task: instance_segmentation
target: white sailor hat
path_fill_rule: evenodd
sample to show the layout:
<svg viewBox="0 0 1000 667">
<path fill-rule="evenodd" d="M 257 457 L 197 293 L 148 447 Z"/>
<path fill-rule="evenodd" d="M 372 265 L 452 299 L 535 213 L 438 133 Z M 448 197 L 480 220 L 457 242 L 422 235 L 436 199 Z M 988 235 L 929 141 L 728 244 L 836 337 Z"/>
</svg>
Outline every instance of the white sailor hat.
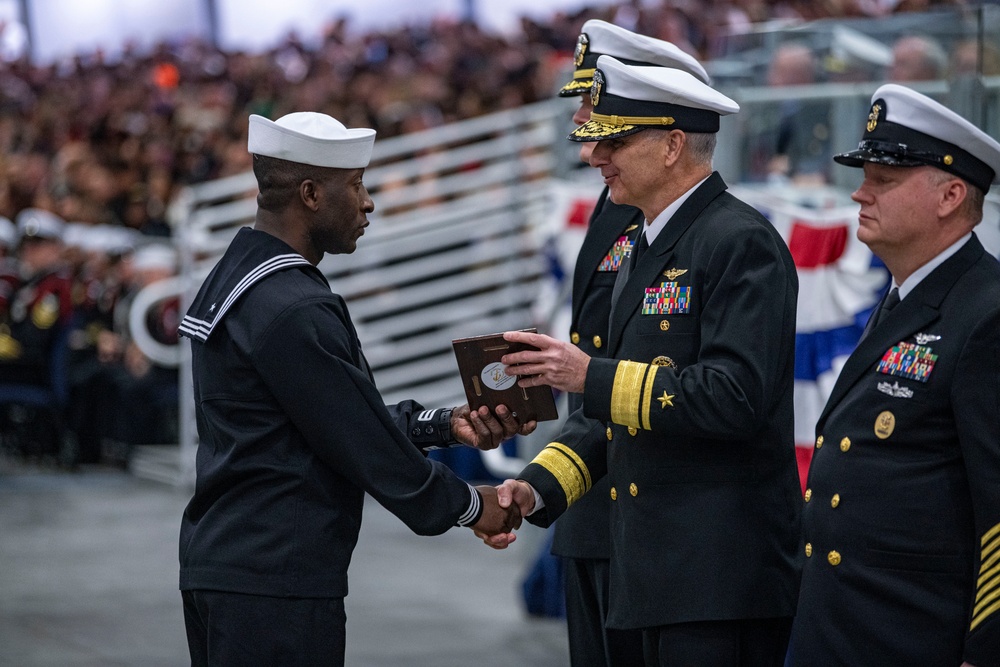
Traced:
<svg viewBox="0 0 1000 667">
<path fill-rule="evenodd" d="M 578 39 L 574 55 L 575 69 L 572 80 L 559 89 L 559 96 L 566 97 L 587 94 L 590 90 L 597 61 L 601 55 L 609 55 L 626 64 L 638 66 L 655 66 L 673 68 L 687 72 L 706 84 L 710 83 L 710 78 L 702 65 L 693 57 L 669 42 L 637 34 L 603 20 L 591 19 L 584 23 Z"/>
<path fill-rule="evenodd" d="M 576 128 L 568 138 L 573 141 L 589 142 L 625 136 L 650 128 L 674 129 L 698 133 L 718 133 L 720 116 L 739 112 L 737 103 L 686 72 L 670 68 L 629 66 L 609 56 L 601 56 L 598 60 L 590 96 L 594 107 L 588 122 Z"/>
<path fill-rule="evenodd" d="M 0 216 L 0 246 L 11 248 L 16 245 L 18 236 L 17 229 L 13 222 L 6 217 Z"/>
<path fill-rule="evenodd" d="M 1000 143 L 961 116 L 928 97 L 899 84 L 886 84 L 875 90 L 863 137 L 856 150 L 835 155 L 834 161 L 848 166 L 860 167 L 867 162 L 903 167 L 929 165 L 960 177 L 987 193 L 991 184 L 997 182 L 1000 174 Z"/>
<path fill-rule="evenodd" d="M 16 217 L 16 223 L 20 240 L 31 239 L 61 240 L 64 232 L 65 223 L 60 216 L 46 210 L 35 208 L 27 208 L 18 213 Z"/>
<path fill-rule="evenodd" d="M 132 256 L 132 265 L 135 271 L 158 270 L 175 270 L 177 263 L 177 252 L 172 245 L 162 242 L 151 242 L 137 247 Z"/>
<path fill-rule="evenodd" d="M 248 149 L 251 153 L 314 166 L 350 169 L 367 167 L 371 157 L 376 130 L 365 128 L 349 129 L 335 119 L 325 114 L 312 112 L 295 112 L 272 121 L 255 114 L 249 117 Z"/>
</svg>

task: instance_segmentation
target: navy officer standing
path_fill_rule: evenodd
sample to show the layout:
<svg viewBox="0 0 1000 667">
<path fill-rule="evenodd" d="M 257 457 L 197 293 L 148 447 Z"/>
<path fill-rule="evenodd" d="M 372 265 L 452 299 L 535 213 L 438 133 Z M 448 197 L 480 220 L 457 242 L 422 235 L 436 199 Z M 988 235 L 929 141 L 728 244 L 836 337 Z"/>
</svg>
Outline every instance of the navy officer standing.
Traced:
<svg viewBox="0 0 1000 667">
<path fill-rule="evenodd" d="M 800 491 L 794 454 L 792 399 L 797 275 L 786 245 L 764 216 L 729 194 L 711 164 L 721 115 L 738 112 L 737 104 L 688 73 L 672 69 L 630 66 L 602 55 L 594 72 L 592 117 L 570 135 L 575 141 L 597 141 L 590 163 L 600 169 L 614 202 L 636 205 L 645 216 L 641 236 L 628 264 L 620 270 L 612 295 L 607 358 L 591 358 L 575 346 L 540 335 L 508 332 L 506 338 L 531 343 L 540 350 L 510 354 L 502 359 L 523 386 L 546 384 L 583 394 L 583 408 L 570 416 L 558 440 L 549 444 L 519 475 L 502 486 L 534 524 L 552 522 L 606 474 L 610 480 L 611 534 L 609 627 L 642 630 L 645 664 L 719 666 L 783 664 L 797 594 Z M 485 539 L 492 546 L 504 547 L 504 539 Z"/>
<path fill-rule="evenodd" d="M 375 207 L 362 180 L 371 155 L 375 131 L 347 128 L 328 115 L 307 112 L 288 114 L 275 122 L 251 115 L 248 142 L 259 189 L 254 227 L 241 229 L 201 288 L 179 329 L 192 343 L 195 398 L 199 438 L 196 491 L 183 515 L 180 538 L 180 579 L 191 660 L 194 665 L 336 665 L 344 663 L 347 568 L 359 534 L 364 494 L 369 493 L 419 535 L 440 534 L 457 524 L 488 533 L 506 533 L 521 521 L 498 507 L 493 487 L 472 487 L 439 463 L 425 458 L 423 449 L 459 441 L 481 448 L 497 447 L 504 438 L 533 430 L 533 421 L 519 427 L 510 411 L 429 410 L 410 400 L 387 408 L 377 390 L 343 299 L 332 291 L 317 265 L 326 253 L 353 253 Z"/>
<path fill-rule="evenodd" d="M 877 664 L 918 666 L 1000 665 L 1000 267 L 972 232 L 982 218 L 984 197 L 1000 173 L 1000 143 L 948 108 L 904 86 L 888 84 L 875 91 L 859 149 L 835 156 L 837 163 L 864 168 L 864 180 L 852 197 L 861 206 L 858 236 L 888 266 L 893 284 L 840 374 L 816 426 L 815 450 L 805 494 L 802 590 L 791 641 L 790 664 L 808 666 Z"/>
<path fill-rule="evenodd" d="M 610 540 L 608 526 L 610 507 L 610 484 L 606 478 L 596 483 L 597 488 L 571 507 L 556 523 L 552 548 L 554 554 L 566 557 L 565 580 L 566 611 L 571 665 L 575 667 L 631 667 L 642 661 L 641 635 L 637 630 L 606 629 L 608 611 Z M 614 283 L 623 262 L 627 262 L 636 236 L 644 221 L 641 209 L 612 202 L 605 186 L 591 217 L 573 272 L 571 342 L 592 357 L 604 355 Z M 603 54 L 636 65 L 669 67 L 688 72 L 704 83 L 709 83 L 709 76 L 699 62 L 672 43 L 633 33 L 621 27 L 593 18 L 584 23 L 576 48 L 574 77 L 560 89 L 559 96 L 577 96 L 580 103 L 572 119 L 578 126 L 588 122 L 593 106 L 590 93 L 597 60 Z M 596 142 L 580 143 L 580 159 L 588 163 Z M 568 398 L 570 413 L 582 406 L 583 394 L 571 393 Z"/>
</svg>

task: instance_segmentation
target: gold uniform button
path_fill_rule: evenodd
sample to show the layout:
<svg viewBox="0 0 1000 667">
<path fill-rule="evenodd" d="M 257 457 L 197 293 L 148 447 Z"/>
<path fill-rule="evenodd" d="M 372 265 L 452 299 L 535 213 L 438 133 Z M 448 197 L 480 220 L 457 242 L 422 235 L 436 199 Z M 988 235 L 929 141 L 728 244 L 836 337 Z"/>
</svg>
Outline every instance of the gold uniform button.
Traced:
<svg viewBox="0 0 1000 667">
<path fill-rule="evenodd" d="M 637 433 L 637 429 L 634 427 L 628 427 L 628 432 L 631 436 L 635 436 Z"/>
<path fill-rule="evenodd" d="M 594 336 L 593 341 L 593 343 L 596 348 L 600 348 L 602 345 L 602 340 L 600 336 Z"/>
<path fill-rule="evenodd" d="M 841 556 L 838 552 L 834 550 L 829 552 L 828 557 L 828 561 L 832 566 L 836 566 L 840 564 L 841 560 Z"/>
<path fill-rule="evenodd" d="M 633 497 L 637 496 L 638 491 L 637 487 L 635 483 L 631 483 L 629 487 L 629 491 L 630 493 Z"/>
<path fill-rule="evenodd" d="M 844 437 L 840 443 L 840 448 L 842 452 L 846 452 L 850 449 L 851 445 L 851 441 L 849 437 Z"/>
<path fill-rule="evenodd" d="M 613 436 L 612 430 L 609 426 L 606 431 L 606 435 L 608 440 L 611 441 Z"/>
<path fill-rule="evenodd" d="M 572 332 L 571 337 L 571 342 L 574 344 L 579 344 L 580 340 L 580 336 L 578 332 Z"/>
<path fill-rule="evenodd" d="M 617 498 L 617 492 L 615 487 L 611 487 L 610 492 L 610 496 L 612 501 L 616 500 Z"/>
<path fill-rule="evenodd" d="M 811 499 L 812 495 L 812 491 L 810 487 L 805 490 L 804 496 L 804 500 L 808 503 Z"/>
<path fill-rule="evenodd" d="M 835 508 L 838 507 L 838 506 L 840 502 L 840 498 L 839 494 L 834 494 L 831 499 L 831 507 Z"/>
<path fill-rule="evenodd" d="M 824 438 L 821 434 L 816 440 L 815 447 L 817 449 L 821 448 L 823 446 Z"/>
<path fill-rule="evenodd" d="M 670 327 L 670 324 L 668 320 L 661 320 L 660 324 L 659 325 L 661 330 L 664 331 L 668 331 Z"/>
<path fill-rule="evenodd" d="M 811 557 L 813 549 L 811 543 L 806 543 L 805 546 L 805 553 L 806 557 Z"/>
</svg>

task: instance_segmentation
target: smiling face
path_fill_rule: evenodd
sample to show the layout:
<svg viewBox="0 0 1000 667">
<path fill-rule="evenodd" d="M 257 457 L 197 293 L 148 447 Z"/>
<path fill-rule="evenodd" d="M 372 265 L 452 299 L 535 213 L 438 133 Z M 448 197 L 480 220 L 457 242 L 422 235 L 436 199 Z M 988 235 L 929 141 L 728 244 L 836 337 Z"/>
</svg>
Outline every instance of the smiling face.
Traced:
<svg viewBox="0 0 1000 667">
<path fill-rule="evenodd" d="M 331 254 L 350 254 L 356 250 L 358 240 L 364 233 L 364 229 L 369 223 L 367 215 L 375 210 L 375 206 L 363 182 L 364 169 L 331 169 L 328 176 L 319 182 L 320 199 L 316 222 L 312 232 L 313 244 L 324 252 Z"/>
<path fill-rule="evenodd" d="M 626 204 L 641 208 L 649 220 L 660 196 L 664 171 L 663 138 L 666 133 L 656 130 L 645 130 L 624 137 L 602 140 L 596 144 L 590 158 L 590 165 L 600 169 L 604 182 L 608 186 L 611 199 L 615 204 Z"/>
</svg>

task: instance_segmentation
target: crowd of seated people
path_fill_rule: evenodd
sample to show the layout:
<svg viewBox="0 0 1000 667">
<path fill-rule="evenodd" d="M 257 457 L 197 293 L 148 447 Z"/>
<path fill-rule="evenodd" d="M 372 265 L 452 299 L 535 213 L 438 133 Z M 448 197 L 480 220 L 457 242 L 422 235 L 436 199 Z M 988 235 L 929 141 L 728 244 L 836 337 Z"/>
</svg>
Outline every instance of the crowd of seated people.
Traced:
<svg viewBox="0 0 1000 667">
<path fill-rule="evenodd" d="M 32 63 L 25 57 L 0 62 L 0 386 L 0 412 L 0 442 L 19 451 L 53 457 L 69 464 L 107 459 L 108 443 L 135 444 L 176 438 L 164 425 L 150 426 L 160 415 L 142 416 L 176 385 L 176 371 L 156 367 L 132 345 L 122 315 L 131 295 L 143 285 L 174 270 L 166 243 L 171 232 L 166 210 L 185 185 L 249 171 L 246 118 L 251 112 L 274 118 L 303 108 L 328 113 L 350 126 L 374 127 L 383 139 L 549 98 L 570 64 L 580 26 L 590 17 L 613 21 L 635 31 L 671 41 L 708 62 L 716 54 L 725 35 L 763 20 L 869 16 L 959 3 L 832 0 L 826 2 L 738 0 L 648 2 L 631 0 L 533 20 L 524 17 L 516 34 L 493 34 L 470 22 L 441 19 L 388 31 L 356 34 L 345 19 L 332 20 L 316 44 L 291 36 L 265 53 L 225 52 L 196 39 L 161 45 L 149 52 L 127 48 L 113 62 L 96 52 L 54 63 Z M 153 315 L 150 328 L 168 341 L 175 337 L 176 303 Z M 57 407 L 15 401 L 24 386 L 44 388 Z"/>
</svg>

